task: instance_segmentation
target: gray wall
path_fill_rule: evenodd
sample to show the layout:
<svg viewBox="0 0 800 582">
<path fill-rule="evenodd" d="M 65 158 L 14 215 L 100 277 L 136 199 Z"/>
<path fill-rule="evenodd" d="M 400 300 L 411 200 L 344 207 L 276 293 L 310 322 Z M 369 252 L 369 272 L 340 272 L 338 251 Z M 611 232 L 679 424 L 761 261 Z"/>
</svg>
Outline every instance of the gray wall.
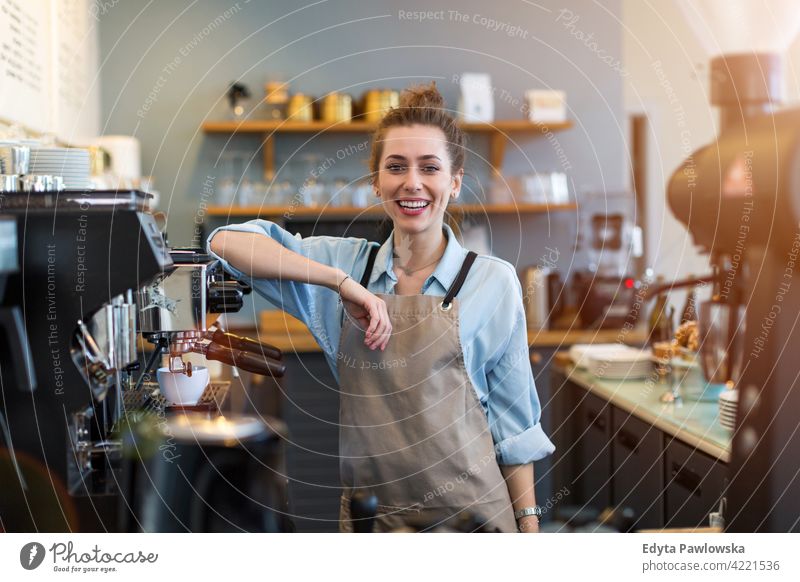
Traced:
<svg viewBox="0 0 800 582">
<path fill-rule="evenodd" d="M 452 75 L 470 71 L 490 72 L 496 91 L 496 118 L 518 118 L 522 115 L 510 100 L 521 99 L 527 88 L 565 89 L 574 129 L 554 135 L 558 142 L 522 136 L 507 148 L 505 174 L 562 169 L 558 148 L 562 149 L 578 197 L 587 191 L 619 190 L 627 184 L 622 88 L 624 72 L 611 61 L 621 59 L 620 0 L 604 0 L 602 7 L 589 0 L 569 1 L 570 15 L 562 11 L 563 2 L 545 0 L 535 3 L 512 0 L 490 3 L 474 0 L 454 2 L 408 2 L 331 0 L 314 4 L 288 1 L 169 1 L 122 0 L 106 9 L 100 24 L 103 133 L 132 134 L 142 140 L 144 173 L 154 175 L 163 198 L 160 207 L 170 214 L 169 230 L 172 244 L 188 244 L 192 238 L 195 218 L 202 215 L 204 181 L 219 182 L 223 174 L 217 158 L 224 149 L 254 153 L 249 176 L 259 180 L 261 165 L 258 137 L 204 136 L 199 129 L 202 121 L 221 119 L 225 114 L 224 94 L 230 80 L 241 79 L 260 98 L 265 80 L 278 71 L 291 81 L 291 89 L 318 96 L 337 89 L 357 95 L 374 86 L 400 89 L 410 83 L 434 78 L 451 107 L 456 107 L 459 92 Z M 559 249 L 559 264 L 565 272 L 584 261 L 574 255 L 576 220 L 574 212 L 526 218 L 504 218 L 491 221 L 494 253 L 521 266 L 535 262 L 546 253 L 544 246 Z M 279 136 L 277 154 L 279 163 L 301 152 L 333 153 L 342 145 L 341 136 L 322 137 L 303 147 L 304 136 Z M 486 169 L 477 157 L 486 153 L 485 141 L 476 138 L 468 170 L 477 178 L 469 184 L 477 197 L 488 184 Z M 333 167 L 329 176 L 354 178 L 364 173 L 363 161 L 353 156 Z M 420 22 L 400 18 L 400 11 L 443 10 L 443 19 Z M 504 25 L 497 31 L 488 28 L 484 16 Z M 456 9 L 467 21 L 462 23 L 450 10 Z M 353 136 L 352 142 L 363 141 L 367 136 Z"/>
</svg>

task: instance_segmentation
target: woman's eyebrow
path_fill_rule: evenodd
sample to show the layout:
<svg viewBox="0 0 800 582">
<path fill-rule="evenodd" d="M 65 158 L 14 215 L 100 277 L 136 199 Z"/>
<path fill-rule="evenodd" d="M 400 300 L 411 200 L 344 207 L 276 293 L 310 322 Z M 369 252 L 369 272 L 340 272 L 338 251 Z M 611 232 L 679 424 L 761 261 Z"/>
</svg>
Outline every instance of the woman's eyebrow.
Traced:
<svg viewBox="0 0 800 582">
<path fill-rule="evenodd" d="M 426 154 L 428 155 L 419 156 L 419 160 L 435 159 L 440 161 L 443 161 L 439 157 L 433 154 Z M 387 160 L 391 159 L 406 160 L 406 157 L 398 154 L 394 154 L 387 156 Z"/>
</svg>

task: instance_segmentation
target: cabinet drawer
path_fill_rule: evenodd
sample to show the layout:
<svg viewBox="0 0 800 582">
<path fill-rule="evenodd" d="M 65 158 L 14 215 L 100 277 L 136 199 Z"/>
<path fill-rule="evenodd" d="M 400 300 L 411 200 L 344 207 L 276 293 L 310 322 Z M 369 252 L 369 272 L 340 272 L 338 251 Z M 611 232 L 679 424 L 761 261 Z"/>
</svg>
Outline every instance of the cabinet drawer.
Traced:
<svg viewBox="0 0 800 582">
<path fill-rule="evenodd" d="M 708 526 L 708 513 L 716 511 L 724 491 L 727 474 L 727 465 L 667 435 L 664 435 L 665 443 L 666 495 L 666 527 L 693 527 Z"/>
<path fill-rule="evenodd" d="M 578 452 L 576 456 L 578 462 L 575 468 L 575 487 L 579 493 L 581 502 L 600 510 L 609 506 L 611 501 L 611 406 L 605 401 L 582 390 L 580 401 L 579 399 L 577 424 L 575 434 L 576 438 L 575 445 Z"/>
<path fill-rule="evenodd" d="M 633 529 L 652 528 L 662 527 L 664 512 L 663 489 L 664 479 L 662 445 L 662 433 L 651 426 L 626 412 L 616 408 L 613 410 L 612 455 L 612 498 L 614 506 L 629 507 L 634 510 L 636 519 Z"/>
</svg>

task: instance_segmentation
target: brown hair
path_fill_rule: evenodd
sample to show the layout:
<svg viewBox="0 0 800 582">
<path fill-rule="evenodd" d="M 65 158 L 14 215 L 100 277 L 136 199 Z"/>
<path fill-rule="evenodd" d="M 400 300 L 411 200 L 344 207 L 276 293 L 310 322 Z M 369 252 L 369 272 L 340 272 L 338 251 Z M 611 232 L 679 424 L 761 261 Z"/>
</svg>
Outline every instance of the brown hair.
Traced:
<svg viewBox="0 0 800 582">
<path fill-rule="evenodd" d="M 428 85 L 418 85 L 409 87 L 402 92 L 398 106 L 389 110 L 381 120 L 373 136 L 369 167 L 373 182 L 377 174 L 386 134 L 391 127 L 418 125 L 439 127 L 444 133 L 451 162 L 451 174 L 464 168 L 466 139 L 465 133 L 445 107 L 444 100 L 433 81 Z"/>
<path fill-rule="evenodd" d="M 401 94 L 398 107 L 390 109 L 381 120 L 373 136 L 370 157 L 368 163 L 371 179 L 374 184 L 379 171 L 379 165 L 383 150 L 384 140 L 389 129 L 393 127 L 419 125 L 438 127 L 444 132 L 450 161 L 450 170 L 453 175 L 464 168 L 466 145 L 466 134 L 459 126 L 456 120 L 445 107 L 444 99 L 436 87 L 435 80 L 427 85 L 416 85 L 405 89 Z M 456 234 L 460 233 L 459 224 L 461 216 L 460 207 L 448 214 L 446 220 Z"/>
</svg>

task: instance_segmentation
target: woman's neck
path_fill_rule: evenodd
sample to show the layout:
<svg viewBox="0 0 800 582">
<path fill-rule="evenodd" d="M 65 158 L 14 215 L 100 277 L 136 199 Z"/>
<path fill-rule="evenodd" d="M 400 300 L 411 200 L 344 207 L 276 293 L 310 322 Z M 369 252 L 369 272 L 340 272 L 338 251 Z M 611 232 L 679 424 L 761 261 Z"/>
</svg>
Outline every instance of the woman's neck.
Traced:
<svg viewBox="0 0 800 582">
<path fill-rule="evenodd" d="M 408 273 L 427 267 L 436 262 L 442 257 L 447 245 L 447 239 L 443 229 L 431 229 L 415 234 L 404 233 L 395 229 L 393 237 L 395 261 L 396 265 Z"/>
</svg>

